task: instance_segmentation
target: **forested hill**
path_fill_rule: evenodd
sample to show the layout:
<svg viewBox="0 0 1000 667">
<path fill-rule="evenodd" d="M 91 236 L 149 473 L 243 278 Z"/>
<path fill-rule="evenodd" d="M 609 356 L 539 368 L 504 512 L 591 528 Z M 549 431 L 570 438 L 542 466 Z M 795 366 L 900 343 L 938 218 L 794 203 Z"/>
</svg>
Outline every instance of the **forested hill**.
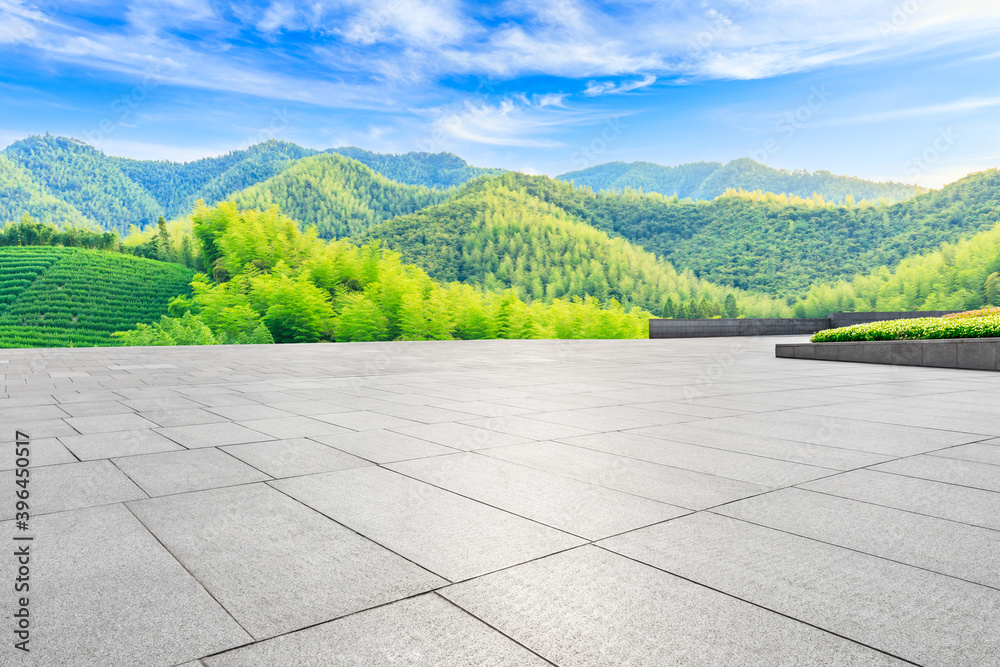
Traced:
<svg viewBox="0 0 1000 667">
<path fill-rule="evenodd" d="M 770 194 L 732 192 L 709 202 L 681 201 L 656 195 L 609 195 L 571 188 L 568 183 L 519 174 L 515 176 L 528 192 L 601 229 L 623 237 L 669 260 L 678 269 L 691 268 L 697 275 L 715 283 L 787 297 L 802 296 L 810 285 L 849 277 L 885 266 L 893 267 L 904 258 L 992 227 L 1000 220 L 1000 174 L 996 169 L 974 174 L 938 190 L 889 206 L 840 206 Z"/>
<path fill-rule="evenodd" d="M 240 208 L 265 209 L 276 204 L 283 212 L 304 226 L 315 225 L 322 239 L 339 238 L 357 234 L 380 222 L 396 216 L 411 213 L 427 206 L 441 202 L 452 193 L 416 186 L 399 184 L 384 177 L 357 161 L 335 153 L 326 153 L 300 160 L 277 176 L 235 194 L 232 198 Z"/>
<path fill-rule="evenodd" d="M 0 223 L 19 220 L 25 213 L 38 221 L 61 225 L 86 226 L 93 223 L 73 206 L 53 196 L 23 168 L 0 153 Z"/>
<path fill-rule="evenodd" d="M 677 195 L 680 199 L 710 200 L 725 193 L 729 189 L 757 190 L 806 198 L 818 194 L 827 200 L 844 204 L 850 196 L 856 203 L 865 200 L 873 203 L 883 200 L 891 202 L 901 201 L 928 191 L 918 186 L 892 182 L 875 182 L 853 177 L 835 175 L 827 171 L 792 171 L 770 168 L 746 157 L 724 164 L 716 162 L 699 162 L 670 167 L 647 162 L 612 162 L 560 175 L 556 178 L 599 191 L 623 192 L 627 190 L 637 190 L 648 193 L 655 192 L 668 196 Z"/>
<path fill-rule="evenodd" d="M 523 175 L 511 173 L 465 185 L 456 196 L 443 203 L 376 225 L 358 238 L 362 241 L 377 239 L 441 281 L 463 281 L 492 291 L 512 287 L 525 299 L 592 296 L 604 301 L 614 299 L 627 306 L 639 306 L 657 313 L 689 317 L 738 316 L 779 316 L 789 312 L 784 303 L 736 290 L 721 288 L 688 273 L 678 273 L 671 265 L 620 238 L 613 238 L 527 191 Z"/>
<path fill-rule="evenodd" d="M 110 156 L 76 139 L 43 135 L 16 141 L 0 153 L 0 224 L 20 219 L 26 213 L 37 219 L 55 224 L 94 225 L 124 233 L 132 223 L 142 228 L 154 223 L 161 216 L 171 219 L 187 215 L 199 199 L 211 204 L 228 199 L 234 193 L 276 177 L 299 162 L 323 152 L 274 139 L 220 156 L 183 163 L 132 159 Z M 402 183 L 440 189 L 462 184 L 472 178 L 501 171 L 477 168 L 449 153 L 408 153 L 404 155 L 379 154 L 352 148 L 331 149 L 329 153 L 349 155 L 390 179 Z"/>
<path fill-rule="evenodd" d="M 466 161 L 451 153 L 441 153 L 411 152 L 404 154 L 380 154 L 354 147 L 330 148 L 328 152 L 340 154 L 359 161 L 387 178 L 404 184 L 419 185 L 431 188 L 447 188 L 460 185 L 474 178 L 485 175 L 497 175 L 504 170 L 470 166 Z"/>
<path fill-rule="evenodd" d="M 141 160 L 113 157 L 106 158 L 118 166 L 124 174 L 146 189 L 162 207 L 164 216 L 169 219 L 189 214 L 195 202 L 201 200 L 212 203 L 225 199 L 232 193 L 273 177 L 286 169 L 298 160 L 317 154 L 316 150 L 304 148 L 293 143 L 271 140 L 243 150 L 233 151 L 225 155 L 183 163 Z"/>
</svg>

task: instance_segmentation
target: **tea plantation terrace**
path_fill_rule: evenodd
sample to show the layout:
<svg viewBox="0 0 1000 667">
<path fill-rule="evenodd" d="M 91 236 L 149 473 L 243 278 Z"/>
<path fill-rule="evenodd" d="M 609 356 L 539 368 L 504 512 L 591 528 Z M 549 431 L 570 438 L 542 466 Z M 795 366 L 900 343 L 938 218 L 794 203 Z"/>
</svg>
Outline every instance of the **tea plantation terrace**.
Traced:
<svg viewBox="0 0 1000 667">
<path fill-rule="evenodd" d="M 141 348 L 20 349 L 0 354 L 4 535 L 31 536 L 30 654 L 15 650 L 9 633 L 0 652 L 0 664 L 219 667 L 362 665 L 839 665 L 996 665 L 1000 649 L 1000 373 L 775 359 L 773 338 L 613 341 L 493 341 Z M 30 434 L 30 522 L 24 531 L 14 521 L 15 430 Z M 19 602 L 9 587 L 0 604 L 9 628 Z M 13 557 L 0 559 L 5 588 L 17 577 Z"/>
</svg>

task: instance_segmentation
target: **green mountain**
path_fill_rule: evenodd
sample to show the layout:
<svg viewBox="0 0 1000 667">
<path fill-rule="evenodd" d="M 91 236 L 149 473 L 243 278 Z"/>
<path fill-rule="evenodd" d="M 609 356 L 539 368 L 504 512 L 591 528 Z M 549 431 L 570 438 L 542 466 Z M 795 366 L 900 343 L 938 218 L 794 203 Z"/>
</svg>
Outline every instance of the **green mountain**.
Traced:
<svg viewBox="0 0 1000 667">
<path fill-rule="evenodd" d="M 599 191 L 623 192 L 627 190 L 635 190 L 698 200 L 711 200 L 731 189 L 756 190 L 806 198 L 817 194 L 830 201 L 845 203 L 850 196 L 857 202 L 864 200 L 872 202 L 883 200 L 891 202 L 904 200 L 927 191 L 918 186 L 892 182 L 875 182 L 853 177 L 838 176 L 826 171 L 790 171 L 768 167 L 745 157 L 724 165 L 716 162 L 699 162 L 670 167 L 647 162 L 612 162 L 560 175 L 556 178 Z"/>
<path fill-rule="evenodd" d="M 450 194 L 420 186 L 402 185 L 376 173 L 360 162 L 338 154 L 320 154 L 300 160 L 277 176 L 237 193 L 232 198 L 240 208 L 264 209 L 276 205 L 290 217 L 303 225 L 316 225 L 322 238 L 338 238 L 357 234 L 378 223 L 398 215 L 404 215 L 444 200 Z"/>
<path fill-rule="evenodd" d="M 147 190 L 129 178 L 112 159 L 85 143 L 76 140 L 47 135 L 33 137 L 11 144 L 2 152 L 5 157 L 25 170 L 45 191 L 76 209 L 80 214 L 106 228 L 124 232 L 131 224 L 144 225 L 154 223 L 163 212 L 163 208 Z M 19 218 L 16 209 L 12 218 Z"/>
<path fill-rule="evenodd" d="M 402 254 L 404 261 L 416 264 L 437 280 L 465 282 L 492 290 L 515 288 L 521 298 L 535 300 L 591 296 L 603 301 L 614 299 L 627 306 L 639 306 L 655 312 L 689 316 L 738 315 L 778 315 L 787 310 L 784 304 L 736 290 L 718 287 L 687 272 L 679 274 L 672 266 L 621 238 L 612 238 L 563 209 L 534 195 L 524 183 L 549 183 L 561 189 L 570 186 L 542 178 L 511 173 L 466 185 L 449 201 L 379 224 L 360 236 L 361 241 L 378 240 Z"/>
<path fill-rule="evenodd" d="M 169 219 L 189 214 L 195 202 L 200 199 L 212 203 L 226 199 L 231 194 L 273 177 L 304 157 L 315 155 L 317 151 L 286 142 L 270 140 L 243 150 L 233 151 L 225 155 L 183 163 L 142 160 L 114 157 L 107 158 L 127 176 L 146 190 L 163 207 L 163 215 Z"/>
<path fill-rule="evenodd" d="M 357 160 L 388 179 L 404 184 L 419 185 L 431 188 L 446 188 L 458 186 L 477 177 L 502 173 L 500 169 L 473 167 L 464 160 L 450 153 L 441 153 L 411 152 L 404 154 L 380 154 L 353 147 L 330 148 L 328 152 L 335 153 Z"/>
<path fill-rule="evenodd" d="M 536 196 L 605 231 L 623 237 L 665 258 L 678 268 L 690 268 L 698 276 L 719 284 L 786 297 L 802 296 L 811 284 L 843 279 L 884 266 L 893 267 L 904 258 L 992 227 L 1000 214 L 1000 176 L 996 169 L 974 174 L 945 187 L 890 206 L 837 206 L 814 200 L 801 200 L 780 195 L 731 192 L 709 202 L 693 202 L 631 192 L 621 195 L 597 194 L 546 178 L 517 175 L 524 188 Z"/>
<path fill-rule="evenodd" d="M 1000 306 L 1000 223 L 991 228 L 955 243 L 947 243 L 935 250 L 905 258 L 892 271 L 884 267 L 848 281 L 812 286 L 806 298 L 794 308 L 798 316 L 814 317 L 819 313 L 843 311 L 971 310 L 989 306 Z"/>
<path fill-rule="evenodd" d="M 90 226 L 95 224 L 74 207 L 50 194 L 41 184 L 37 183 L 25 169 L 0 153 L 0 221 L 17 221 L 26 213 L 39 222 L 66 224 L 77 226 Z"/>
<path fill-rule="evenodd" d="M 224 155 L 183 163 L 111 157 L 81 141 L 47 135 L 27 137 L 0 152 L 0 223 L 19 220 L 25 212 L 40 220 L 62 225 L 96 225 L 123 233 L 133 224 L 144 228 L 163 216 L 170 219 L 188 215 L 199 199 L 211 204 L 229 199 L 236 193 L 274 178 L 304 159 L 316 156 L 322 152 L 275 139 Z M 474 168 L 453 154 L 408 153 L 404 155 L 379 154 L 355 148 L 337 148 L 325 153 L 348 156 L 398 184 L 417 185 L 439 190 L 456 186 L 482 175 L 498 173 L 502 170 Z M 347 219 L 341 227 L 354 228 L 356 223 Z"/>
</svg>

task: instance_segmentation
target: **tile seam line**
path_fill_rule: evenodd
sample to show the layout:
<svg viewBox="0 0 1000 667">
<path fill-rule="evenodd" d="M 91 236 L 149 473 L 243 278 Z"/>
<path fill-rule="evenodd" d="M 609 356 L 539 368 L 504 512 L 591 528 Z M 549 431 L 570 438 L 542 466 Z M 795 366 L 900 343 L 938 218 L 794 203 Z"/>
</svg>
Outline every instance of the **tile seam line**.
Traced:
<svg viewBox="0 0 1000 667">
<path fill-rule="evenodd" d="M 547 664 L 555 667 L 559 667 L 558 663 L 550 660 L 540 653 L 508 634 L 502 631 L 470 610 L 463 607 L 454 601 L 441 594 L 440 590 L 435 590 L 430 593 L 453 607 L 475 619 L 500 635 L 507 638 L 514 643 L 534 655 Z"/>
<path fill-rule="evenodd" d="M 629 555 L 620 553 L 600 544 L 594 544 L 593 546 L 614 555 L 622 557 L 639 564 L 689 582 L 696 585 L 785 618 L 797 623 L 817 630 L 824 633 L 852 643 L 916 667 L 924 667 L 923 664 L 902 657 L 883 649 L 878 648 L 834 631 L 795 617 L 788 614 L 771 608 L 763 604 L 754 602 L 691 578 L 645 562 Z"/>
<path fill-rule="evenodd" d="M 972 585 L 1000 592 L 1000 584 L 996 585 L 986 584 L 936 570 L 923 566 L 898 560 L 852 547 L 847 546 L 808 535 L 794 532 L 790 530 L 769 525 L 741 517 L 724 514 L 715 511 L 705 510 L 713 515 L 741 522 L 769 530 L 773 530 L 784 534 L 852 552 L 865 556 L 930 573 L 938 576 L 963 582 Z M 946 519 L 939 519 L 946 522 Z"/>
<path fill-rule="evenodd" d="M 232 620 L 247 636 L 253 639 L 253 635 L 233 614 L 207 587 L 160 539 L 142 520 L 139 516 L 135 514 L 126 502 L 121 502 L 124 507 L 159 545 L 165 550 L 184 571 Z"/>
<path fill-rule="evenodd" d="M 342 620 L 346 618 L 394 604 L 402 601 L 409 600 L 425 595 L 433 594 L 437 589 L 430 589 L 368 607 L 313 623 L 294 629 L 260 639 L 255 638 L 251 635 L 252 641 L 243 644 L 202 656 L 195 660 L 203 660 L 223 655 L 238 650 L 267 642 Z M 179 663 L 183 665 L 187 663 Z"/>
<path fill-rule="evenodd" d="M 988 530 L 995 532 L 1000 532 L 1000 527 L 993 527 L 961 521 L 914 510 L 897 507 L 867 500 L 860 499 L 825 491 L 800 487 L 794 487 L 803 490 L 842 499 L 850 500 L 882 508 L 896 510 L 930 518 L 938 519 L 961 525 Z"/>
<path fill-rule="evenodd" d="M 835 473 L 844 472 L 843 469 L 770 457 L 692 443 L 681 442 L 653 436 L 644 436 L 667 442 L 694 447 L 699 447 L 732 454 L 788 464 L 794 466 L 805 466 Z M 559 439 L 553 439 L 552 442 L 584 449 L 595 452 L 620 456 L 643 462 L 656 464 L 702 474 L 710 475 L 733 481 L 741 482 L 763 486 L 771 486 L 758 482 L 752 482 L 715 473 L 710 473 L 683 467 L 675 464 L 664 463 L 638 457 L 634 455 L 608 451 L 574 443 L 569 443 Z M 622 433 L 622 431 L 604 432 L 607 433 Z M 889 460 L 881 463 L 889 463 Z"/>
<path fill-rule="evenodd" d="M 260 482 L 310 511 L 349 531 L 367 542 L 380 548 L 409 563 L 427 573 L 446 582 L 445 586 L 454 583 L 450 579 L 426 567 L 371 538 L 325 513 L 292 496 L 283 490 L 272 484 L 283 480 L 272 480 L 268 482 Z M 441 587 L 435 586 L 423 592 L 429 592 Z"/>
<path fill-rule="evenodd" d="M 438 489 L 445 492 L 485 506 L 544 527 L 584 541 L 584 543 L 591 543 L 595 540 L 569 531 L 565 529 L 556 527 L 492 504 L 472 497 L 447 488 L 435 483 L 421 479 L 410 474 L 380 465 L 378 466 L 384 469 L 412 480 Z M 668 507 L 674 507 L 680 509 L 685 509 L 678 506 L 660 502 Z"/>
</svg>

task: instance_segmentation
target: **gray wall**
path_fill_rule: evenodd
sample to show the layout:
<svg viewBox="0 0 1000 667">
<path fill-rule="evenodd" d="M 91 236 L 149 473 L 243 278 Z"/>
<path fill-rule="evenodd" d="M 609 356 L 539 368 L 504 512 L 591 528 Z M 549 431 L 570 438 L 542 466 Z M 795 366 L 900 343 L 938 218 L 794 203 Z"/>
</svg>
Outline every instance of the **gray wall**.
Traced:
<svg viewBox="0 0 1000 667">
<path fill-rule="evenodd" d="M 822 330 L 857 324 L 896 319 L 905 319 L 919 317 L 935 317 L 957 311 L 915 311 L 913 312 L 888 312 L 832 313 L 827 318 L 799 319 L 788 318 L 750 319 L 650 319 L 649 324 L 649 338 L 681 338 L 704 337 L 784 335 L 810 335 Z"/>
<path fill-rule="evenodd" d="M 678 338 L 734 336 L 794 335 L 809 335 L 831 327 L 829 318 L 815 319 L 796 319 L 772 318 L 770 319 L 695 319 L 691 320 L 651 319 L 649 323 L 649 338 Z"/>
<path fill-rule="evenodd" d="M 900 365 L 1000 371 L 1000 340 L 993 338 L 979 339 L 948 339 L 893 341 L 871 341 L 776 344 L 775 356 L 785 358 Z"/>
</svg>

